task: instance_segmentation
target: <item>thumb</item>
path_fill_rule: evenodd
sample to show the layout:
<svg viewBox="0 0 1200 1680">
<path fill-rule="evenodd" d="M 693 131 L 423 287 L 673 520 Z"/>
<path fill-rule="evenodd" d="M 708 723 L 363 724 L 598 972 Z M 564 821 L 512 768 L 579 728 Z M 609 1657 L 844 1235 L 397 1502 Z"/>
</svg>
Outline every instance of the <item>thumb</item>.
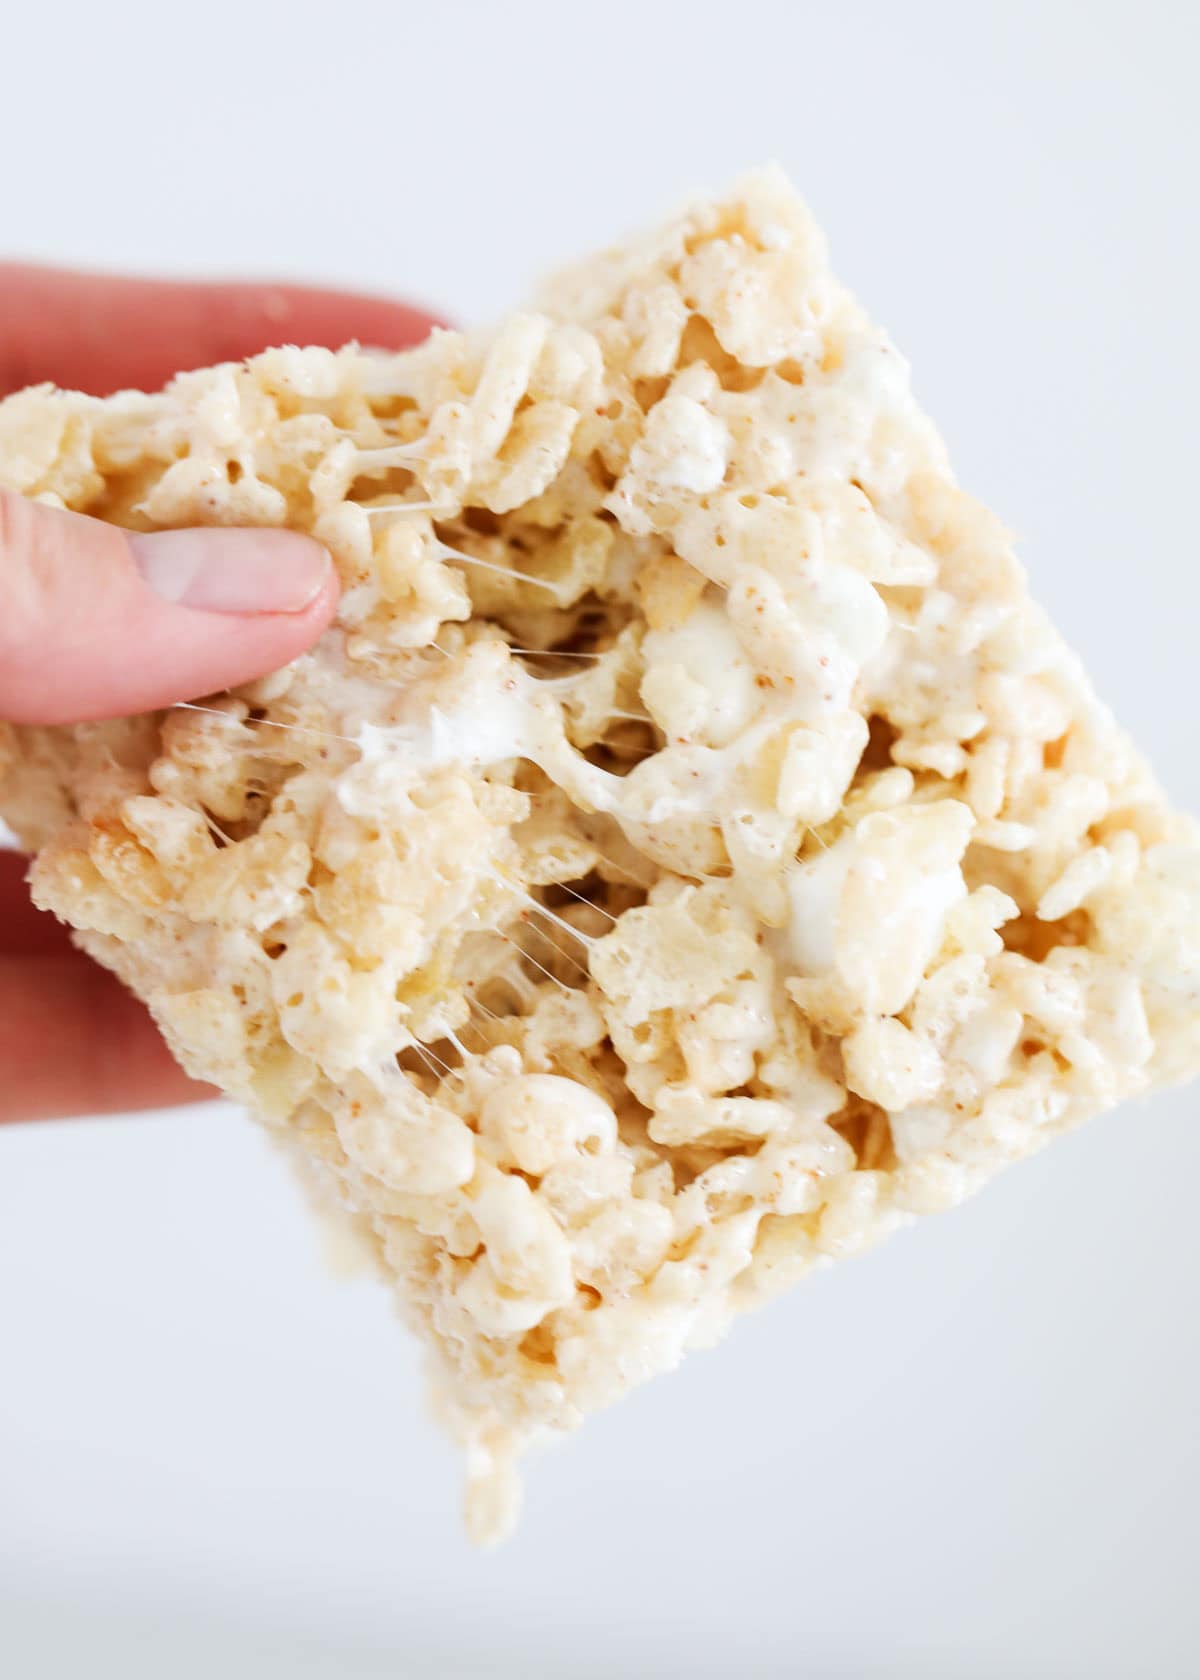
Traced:
<svg viewBox="0 0 1200 1680">
<path fill-rule="evenodd" d="M 46 724 L 119 716 L 155 708 L 245 682 L 286 663 L 310 646 L 332 617 L 338 592 L 329 554 L 312 538 L 286 530 L 203 528 L 138 534 L 0 490 L 0 720 Z"/>
</svg>

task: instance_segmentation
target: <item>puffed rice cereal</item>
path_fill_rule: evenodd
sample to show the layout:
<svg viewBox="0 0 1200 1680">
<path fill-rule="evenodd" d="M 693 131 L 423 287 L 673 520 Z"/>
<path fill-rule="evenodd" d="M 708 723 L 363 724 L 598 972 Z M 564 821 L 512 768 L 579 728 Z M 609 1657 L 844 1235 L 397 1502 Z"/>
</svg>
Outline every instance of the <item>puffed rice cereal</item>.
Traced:
<svg viewBox="0 0 1200 1680">
<path fill-rule="evenodd" d="M 272 676 L 192 708 L 76 728 L 0 728 L 0 810 L 33 852 L 33 895 L 146 1001 L 182 1064 L 256 1112 L 363 1246 L 429 1347 L 438 1410 L 467 1450 L 469 1531 L 489 1541 L 514 1519 L 517 1456 L 722 1334 L 733 1315 L 922 1214 L 946 1207 L 1083 1117 L 1200 1068 L 1200 833 L 1167 800 L 1039 609 L 999 522 L 959 489 L 895 348 L 832 277 L 821 235 L 781 175 L 769 170 L 557 281 L 535 309 L 484 333 L 440 332 L 403 355 L 286 347 L 102 401 L 41 386 L 0 404 L 0 484 L 140 531 L 199 523 L 291 525 L 328 544 L 343 580 L 339 618 L 312 653 Z"/>
</svg>

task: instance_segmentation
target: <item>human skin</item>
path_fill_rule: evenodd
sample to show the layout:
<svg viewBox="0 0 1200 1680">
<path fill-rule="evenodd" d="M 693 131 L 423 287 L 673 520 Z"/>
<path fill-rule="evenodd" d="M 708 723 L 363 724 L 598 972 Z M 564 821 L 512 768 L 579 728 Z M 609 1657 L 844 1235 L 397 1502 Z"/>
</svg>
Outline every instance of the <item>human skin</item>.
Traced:
<svg viewBox="0 0 1200 1680">
<path fill-rule="evenodd" d="M 319 636 L 335 610 L 337 587 L 327 554 L 311 539 L 294 533 L 223 530 L 129 539 L 111 526 L 0 491 L 0 720 L 51 725 L 147 710 L 247 681 L 296 657 Z M 103 276 L 0 263 L 0 396 L 43 380 L 103 396 L 124 387 L 154 390 L 178 371 L 247 356 L 275 343 L 338 345 L 351 339 L 398 349 L 426 337 L 434 318 L 401 303 L 317 289 L 254 283 L 191 284 Z M 128 1110 L 195 1101 L 210 1093 L 180 1072 L 142 1006 L 115 979 L 73 948 L 64 927 L 32 905 L 24 882 L 29 860 L 0 851 L 0 1122 Z"/>
</svg>

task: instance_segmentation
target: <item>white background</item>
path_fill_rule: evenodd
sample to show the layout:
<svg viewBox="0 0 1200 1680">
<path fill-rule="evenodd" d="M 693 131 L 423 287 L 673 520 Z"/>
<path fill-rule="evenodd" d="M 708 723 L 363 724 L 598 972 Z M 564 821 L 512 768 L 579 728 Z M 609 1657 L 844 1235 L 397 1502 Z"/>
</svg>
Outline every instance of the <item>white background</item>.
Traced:
<svg viewBox="0 0 1200 1680">
<path fill-rule="evenodd" d="M 287 1175 L 243 1117 L 217 1106 L 165 1117 L 9 1129 L 0 1139 L 0 1666 L 13 1680 L 514 1675 L 745 1675 L 966 1677 L 1181 1676 L 1200 1671 L 1196 1188 L 1200 1133 L 1187 1092 L 1109 1117 L 1017 1171 L 978 1201 L 803 1289 L 534 1465 L 521 1532 L 499 1554 L 473 1555 L 458 1532 L 456 1462 L 421 1414 L 416 1360 L 380 1293 L 329 1279 Z M 473 320 L 514 302 L 539 271 L 773 155 L 787 166 L 830 233 L 839 272 L 895 334 L 963 478 L 1018 530 L 1037 588 L 1180 800 L 1200 808 L 1195 685 L 1197 578 L 1197 10 L 1192 4 L 581 4 L 61 5 L 36 9 L 0 29 L 0 242 L 12 255 L 132 270 L 315 277 L 401 293 Z"/>
</svg>

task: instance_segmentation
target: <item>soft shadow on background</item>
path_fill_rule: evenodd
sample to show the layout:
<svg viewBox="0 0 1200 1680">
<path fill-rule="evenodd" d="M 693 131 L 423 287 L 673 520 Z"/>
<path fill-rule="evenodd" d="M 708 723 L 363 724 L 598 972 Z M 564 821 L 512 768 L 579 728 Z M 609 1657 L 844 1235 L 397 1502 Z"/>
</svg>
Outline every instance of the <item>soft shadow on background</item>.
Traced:
<svg viewBox="0 0 1200 1680">
<path fill-rule="evenodd" d="M 971 1680 L 1196 1672 L 1200 1617 L 1190 1573 L 1200 1529 L 1195 1198 L 1200 1161 L 1195 1093 L 1176 1093 L 1100 1121 L 1004 1179 L 975 1202 L 804 1288 L 532 1466 L 524 1526 L 502 1552 L 473 1555 L 458 1532 L 458 1465 L 423 1416 L 417 1358 L 373 1287 L 331 1280 L 286 1171 L 244 1119 L 219 1104 L 173 1116 L 11 1129 L 0 1141 L 0 1668 L 21 1680 L 426 1676 L 743 1674 Z M 515 302 L 542 269 L 655 218 L 685 194 L 773 155 L 786 165 L 829 232 L 838 269 L 913 361 L 918 392 L 947 434 L 960 478 L 1016 528 L 1038 592 L 1181 803 L 1200 809 L 1193 651 L 1199 601 L 1193 492 L 1197 438 L 1196 9 L 1181 4 L 856 4 L 364 5 L 65 8 L 5 25 L 3 242 L 12 256 L 154 272 L 275 274 L 393 290 L 473 321 Z"/>
</svg>

